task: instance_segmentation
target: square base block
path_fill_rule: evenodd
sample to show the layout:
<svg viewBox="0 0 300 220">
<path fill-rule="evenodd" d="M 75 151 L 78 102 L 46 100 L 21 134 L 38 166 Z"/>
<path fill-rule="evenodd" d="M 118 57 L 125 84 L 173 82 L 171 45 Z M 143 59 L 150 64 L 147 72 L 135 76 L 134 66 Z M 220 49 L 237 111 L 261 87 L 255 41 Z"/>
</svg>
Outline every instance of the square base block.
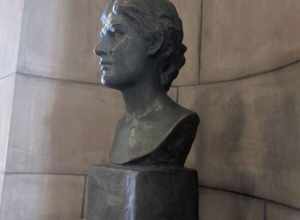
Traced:
<svg viewBox="0 0 300 220">
<path fill-rule="evenodd" d="M 198 220 L 198 183 L 197 172 L 193 170 L 181 168 L 146 167 L 112 166 L 95 166 L 89 169 L 88 177 L 87 210 L 87 220 Z"/>
</svg>

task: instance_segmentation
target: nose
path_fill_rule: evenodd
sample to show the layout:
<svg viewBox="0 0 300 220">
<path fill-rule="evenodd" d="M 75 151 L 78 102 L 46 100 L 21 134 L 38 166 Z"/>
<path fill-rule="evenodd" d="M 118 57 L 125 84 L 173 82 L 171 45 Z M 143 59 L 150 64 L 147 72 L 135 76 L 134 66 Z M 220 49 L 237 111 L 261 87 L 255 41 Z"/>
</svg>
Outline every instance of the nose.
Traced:
<svg viewBox="0 0 300 220">
<path fill-rule="evenodd" d="M 99 45 L 101 44 L 98 44 L 95 49 L 94 51 L 97 56 L 102 56 L 106 54 L 108 53 L 104 50 L 104 48 Z"/>
</svg>

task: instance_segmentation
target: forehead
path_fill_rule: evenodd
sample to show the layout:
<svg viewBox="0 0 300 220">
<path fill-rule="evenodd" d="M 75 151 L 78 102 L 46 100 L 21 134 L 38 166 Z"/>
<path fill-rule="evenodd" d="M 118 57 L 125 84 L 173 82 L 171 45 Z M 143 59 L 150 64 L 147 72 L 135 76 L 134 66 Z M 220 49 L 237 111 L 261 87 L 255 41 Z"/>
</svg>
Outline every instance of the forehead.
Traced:
<svg viewBox="0 0 300 220">
<path fill-rule="evenodd" d="M 115 4 L 113 5 L 108 5 L 103 12 L 100 18 L 101 23 L 104 25 L 120 24 L 124 24 L 126 21 L 126 20 L 122 14 L 118 13 L 117 12 L 115 8 Z"/>
<path fill-rule="evenodd" d="M 107 12 L 109 13 L 103 13 L 101 16 L 100 20 L 103 26 L 110 26 L 114 24 L 120 24 L 125 22 L 121 20 L 123 20 L 120 15 L 116 15 L 111 12 Z"/>
</svg>

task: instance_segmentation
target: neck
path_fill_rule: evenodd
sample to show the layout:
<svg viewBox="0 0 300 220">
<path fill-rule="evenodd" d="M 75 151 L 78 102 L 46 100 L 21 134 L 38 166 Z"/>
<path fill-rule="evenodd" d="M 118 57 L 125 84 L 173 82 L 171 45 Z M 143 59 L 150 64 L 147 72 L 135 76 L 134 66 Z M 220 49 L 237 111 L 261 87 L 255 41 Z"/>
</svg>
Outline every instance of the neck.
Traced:
<svg viewBox="0 0 300 220">
<path fill-rule="evenodd" d="M 145 115 L 153 110 L 159 99 L 166 96 L 165 92 L 158 86 L 153 86 L 156 84 L 149 84 L 149 80 L 148 82 L 142 83 L 142 82 L 136 85 L 129 88 L 123 90 L 122 92 L 127 112 L 129 116 L 137 117 Z"/>
</svg>

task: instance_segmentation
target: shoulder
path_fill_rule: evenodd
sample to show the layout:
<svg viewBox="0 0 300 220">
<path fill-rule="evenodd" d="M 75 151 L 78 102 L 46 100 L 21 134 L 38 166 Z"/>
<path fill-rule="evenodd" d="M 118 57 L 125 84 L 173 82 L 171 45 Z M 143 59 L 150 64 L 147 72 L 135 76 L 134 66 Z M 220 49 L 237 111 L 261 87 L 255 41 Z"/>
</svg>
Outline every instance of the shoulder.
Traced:
<svg viewBox="0 0 300 220">
<path fill-rule="evenodd" d="M 177 122 L 177 126 L 179 125 L 183 126 L 181 125 L 189 126 L 187 125 L 194 126 L 198 126 L 200 122 L 200 119 L 197 113 L 183 107 L 177 104 L 173 111 L 175 111 L 178 118 Z"/>
<path fill-rule="evenodd" d="M 199 118 L 198 114 L 192 111 L 184 109 L 181 113 L 181 115 L 178 119 L 176 123 L 173 128 L 171 133 L 176 134 L 180 136 L 191 135 L 193 136 L 196 132 L 200 122 L 200 118 Z"/>
</svg>

